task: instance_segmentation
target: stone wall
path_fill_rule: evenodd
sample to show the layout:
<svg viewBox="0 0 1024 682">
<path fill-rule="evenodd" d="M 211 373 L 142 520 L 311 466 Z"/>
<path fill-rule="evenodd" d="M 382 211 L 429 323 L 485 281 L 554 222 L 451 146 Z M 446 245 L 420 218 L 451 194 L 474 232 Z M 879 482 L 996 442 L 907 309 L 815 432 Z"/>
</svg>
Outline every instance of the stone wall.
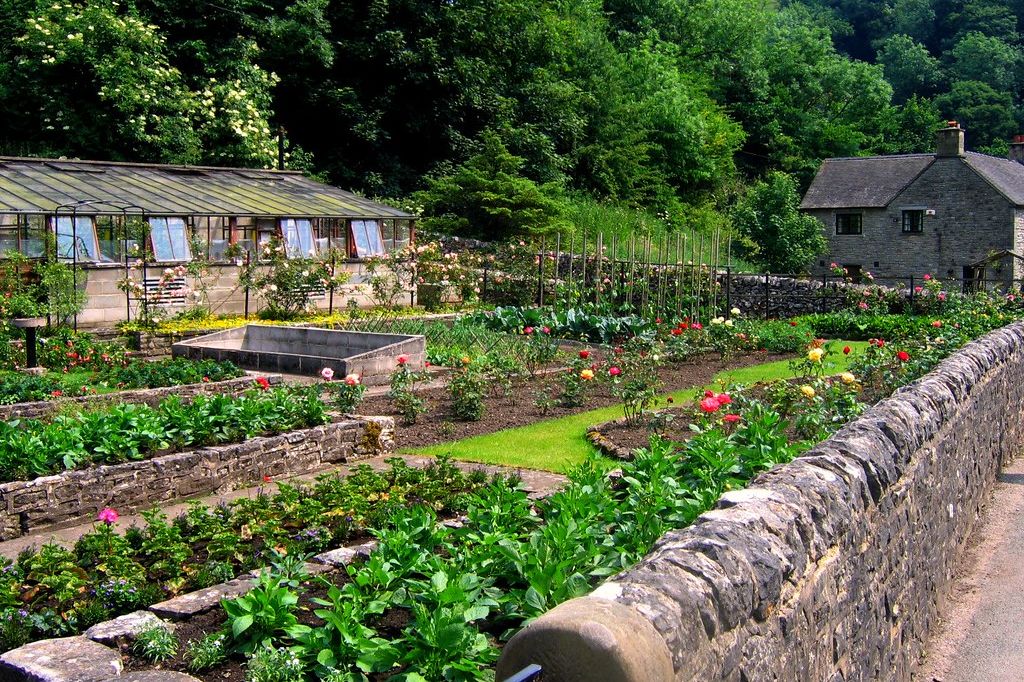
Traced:
<svg viewBox="0 0 1024 682">
<path fill-rule="evenodd" d="M 1018 454 L 1024 441 L 1024 423 L 1016 413 L 1024 398 L 1024 324 L 1015 324 L 968 345 L 927 376 L 886 399 L 797 460 L 760 476 L 748 489 L 731 492 L 690 528 L 666 534 L 636 567 L 606 582 L 589 596 L 560 605 L 517 634 L 505 648 L 498 670 L 498 679 L 532 662 L 543 664 L 545 680 L 593 679 L 645 682 L 661 680 L 909 680 L 951 580 L 955 564 L 1003 463 Z"/>
<path fill-rule="evenodd" d="M 0 420 L 8 420 L 16 418 L 37 418 L 44 417 L 66 407 L 70 404 L 79 405 L 85 408 L 115 401 L 121 403 L 146 404 L 154 407 L 169 396 L 177 396 L 188 401 L 199 395 L 226 394 L 236 396 L 254 387 L 257 374 L 251 374 L 243 377 L 216 382 L 182 385 L 149 389 L 137 389 L 121 391 L 109 394 L 64 397 L 60 399 L 17 403 L 8 405 L 0 405 Z M 278 375 L 264 375 L 272 386 L 282 384 L 282 377 Z"/>
<path fill-rule="evenodd" d="M 767 275 L 723 274 L 719 275 L 721 302 L 723 309 L 729 306 L 739 308 L 744 315 L 765 318 L 783 318 L 812 313 L 832 312 L 844 308 L 846 303 L 845 287 L 855 286 L 834 278 L 830 280 L 814 279 L 798 279 Z"/>
<path fill-rule="evenodd" d="M 258 437 L 236 444 L 198 449 L 136 462 L 94 467 L 34 479 L 0 484 L 0 540 L 7 540 L 30 533 L 94 520 L 100 509 L 110 506 L 123 513 L 130 513 L 160 503 L 261 481 L 263 476 L 280 477 L 309 473 L 329 464 L 352 461 L 390 452 L 393 445 L 394 423 L 391 417 L 363 417 L 268 437 Z"/>
</svg>

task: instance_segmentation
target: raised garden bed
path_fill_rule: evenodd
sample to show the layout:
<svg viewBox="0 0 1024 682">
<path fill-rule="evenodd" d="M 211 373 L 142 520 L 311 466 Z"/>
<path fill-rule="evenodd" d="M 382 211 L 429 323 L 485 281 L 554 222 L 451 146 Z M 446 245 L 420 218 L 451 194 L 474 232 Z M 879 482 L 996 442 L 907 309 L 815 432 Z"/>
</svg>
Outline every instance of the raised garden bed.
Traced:
<svg viewBox="0 0 1024 682">
<path fill-rule="evenodd" d="M 426 504 L 446 519 L 464 509 L 469 496 L 488 481 L 488 473 L 478 467 L 461 469 L 448 462 L 432 460 L 412 467 L 402 458 L 387 459 L 388 468 L 379 468 L 381 457 L 372 463 L 344 467 L 348 474 L 327 473 L 318 477 L 315 483 L 296 486 L 277 483 L 278 493 L 270 494 L 275 484 L 265 483 L 252 494 L 212 508 L 195 502 L 187 511 L 171 521 L 157 510 L 142 513 L 146 524 L 129 527 L 123 535 L 115 530 L 118 514 L 106 508 L 99 523 L 68 549 L 52 544 L 24 551 L 0 573 L 0 595 L 19 596 L 0 603 L 0 652 L 36 639 L 79 633 L 100 621 L 147 607 L 162 615 L 179 621 L 219 606 L 220 598 L 236 596 L 249 590 L 252 569 L 317 554 L 326 565 L 341 565 L 360 553 L 360 549 L 344 545 L 366 544 L 369 529 L 386 527 L 407 506 Z M 545 489 L 551 484 L 545 479 L 536 484 Z"/>
<path fill-rule="evenodd" d="M 393 421 L 389 418 L 360 418 L 341 421 L 273 436 L 252 438 L 240 443 L 194 449 L 145 460 L 76 470 L 26 481 L 14 481 L 0 484 L 0 539 L 6 540 L 42 530 L 57 528 L 87 521 L 104 507 L 114 507 L 127 511 L 142 509 L 157 503 L 220 490 L 241 483 L 250 483 L 264 476 L 294 475 L 315 471 L 331 463 L 350 461 L 389 452 L 392 447 Z"/>
<path fill-rule="evenodd" d="M 71 404 L 85 407 L 109 403 L 113 400 L 126 403 L 143 404 L 154 406 L 171 396 L 177 396 L 186 400 L 202 395 L 224 394 L 236 396 L 252 389 L 258 376 L 254 374 L 229 380 L 153 388 L 132 389 L 100 394 L 73 396 L 61 395 L 49 400 L 33 401 L 0 406 L 0 420 L 7 420 L 17 418 L 38 418 L 47 416 Z M 271 387 L 282 384 L 282 376 L 272 375 L 259 375 L 266 379 Z"/>
</svg>

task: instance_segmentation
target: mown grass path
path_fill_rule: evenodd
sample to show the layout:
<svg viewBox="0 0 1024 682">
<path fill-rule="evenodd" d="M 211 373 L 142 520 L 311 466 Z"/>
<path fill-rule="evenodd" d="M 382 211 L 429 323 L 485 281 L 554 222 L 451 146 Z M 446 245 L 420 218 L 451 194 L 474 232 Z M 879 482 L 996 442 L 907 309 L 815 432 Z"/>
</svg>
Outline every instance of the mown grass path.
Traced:
<svg viewBox="0 0 1024 682">
<path fill-rule="evenodd" d="M 543 470 L 564 473 L 596 451 L 586 437 L 587 427 L 622 417 L 622 408 L 619 404 L 607 407 L 461 440 L 422 448 L 401 450 L 405 453 L 434 456 L 449 455 L 454 459 L 504 466 Z M 721 389 L 722 385 L 791 378 L 793 374 L 787 361 L 778 361 L 718 372 L 710 386 L 683 389 L 664 395 L 658 405 L 664 405 L 664 398 L 671 396 L 677 402 L 691 399 L 696 392 L 708 388 Z M 832 374 L 845 371 L 851 359 L 866 347 L 866 342 L 838 341 L 832 341 L 833 352 L 826 360 L 826 372 Z M 848 344 L 854 351 L 846 357 L 838 350 Z"/>
</svg>

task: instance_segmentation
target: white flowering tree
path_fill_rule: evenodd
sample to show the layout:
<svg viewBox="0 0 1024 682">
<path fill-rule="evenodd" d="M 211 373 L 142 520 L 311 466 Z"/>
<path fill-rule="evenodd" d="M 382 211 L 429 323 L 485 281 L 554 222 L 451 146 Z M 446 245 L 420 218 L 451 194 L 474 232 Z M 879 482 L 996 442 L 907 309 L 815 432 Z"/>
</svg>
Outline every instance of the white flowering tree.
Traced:
<svg viewBox="0 0 1024 682">
<path fill-rule="evenodd" d="M 260 70 L 255 61 L 258 51 L 254 44 L 241 44 L 237 58 L 216 76 L 194 86 L 169 60 L 167 45 L 159 27 L 142 19 L 133 5 L 115 0 L 91 0 L 86 4 L 40 0 L 20 24 L 10 15 L 0 25 L 6 34 L 0 36 L 0 100 L 12 138 L 26 141 L 38 153 L 71 154 L 94 158 L 123 158 L 185 163 L 210 162 L 270 166 L 276 158 L 276 141 L 269 127 L 270 93 L 276 77 Z"/>
</svg>

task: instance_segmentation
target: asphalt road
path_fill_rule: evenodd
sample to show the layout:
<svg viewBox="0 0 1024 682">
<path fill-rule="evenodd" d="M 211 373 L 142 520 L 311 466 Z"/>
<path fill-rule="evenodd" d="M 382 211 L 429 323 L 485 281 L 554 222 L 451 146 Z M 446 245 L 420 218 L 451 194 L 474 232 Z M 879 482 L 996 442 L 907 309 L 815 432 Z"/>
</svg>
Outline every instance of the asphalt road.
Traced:
<svg viewBox="0 0 1024 682">
<path fill-rule="evenodd" d="M 974 534 L 974 540 L 959 568 L 940 626 L 932 636 L 925 659 L 914 679 L 925 682 L 1024 682 L 1024 457 L 1019 457 L 1005 468 Z"/>
</svg>

